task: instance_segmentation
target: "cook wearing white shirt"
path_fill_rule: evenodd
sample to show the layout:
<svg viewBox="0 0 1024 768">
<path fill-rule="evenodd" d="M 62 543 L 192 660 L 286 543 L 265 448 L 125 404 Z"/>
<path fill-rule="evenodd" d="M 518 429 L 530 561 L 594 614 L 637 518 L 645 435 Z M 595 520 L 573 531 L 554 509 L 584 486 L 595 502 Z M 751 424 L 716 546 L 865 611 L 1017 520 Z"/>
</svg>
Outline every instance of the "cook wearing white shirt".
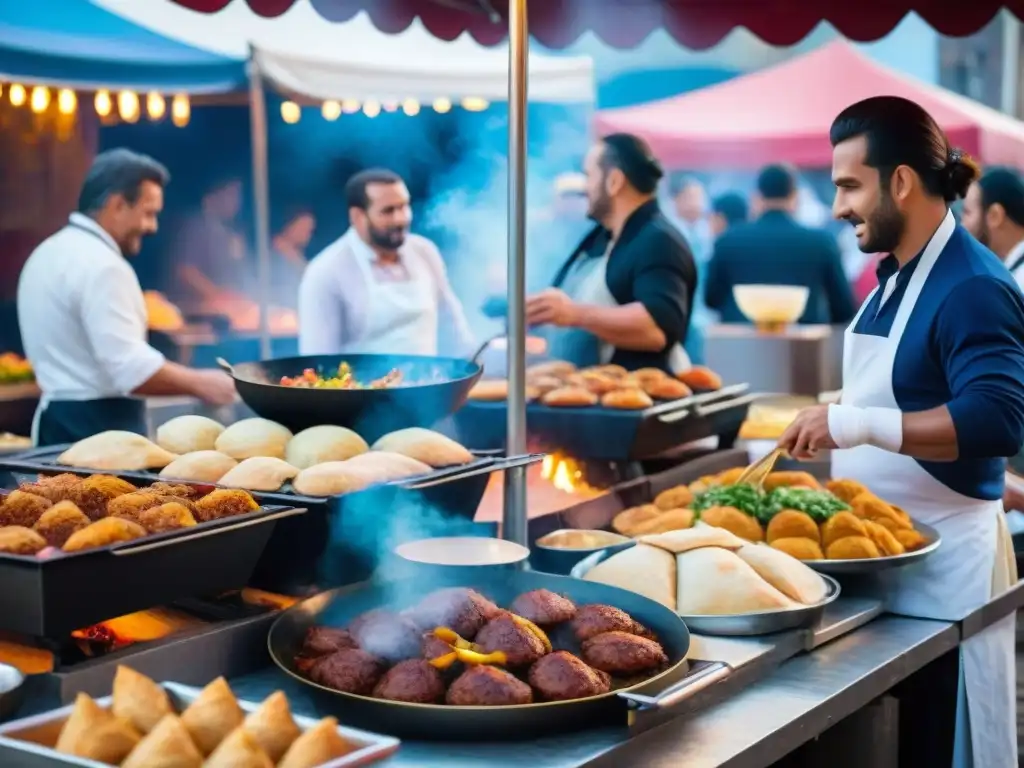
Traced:
<svg viewBox="0 0 1024 768">
<path fill-rule="evenodd" d="M 453 355 L 464 356 L 472 353 L 474 342 L 461 304 L 450 287 L 443 261 L 434 243 L 409 231 L 412 218 L 409 192 L 399 175 L 385 169 L 371 169 L 355 174 L 348 182 L 345 190 L 351 225 L 348 231 L 314 258 L 305 269 L 298 292 L 300 355 L 336 354 L 340 353 L 438 355 L 439 340 L 449 342 Z"/>
<path fill-rule="evenodd" d="M 165 168 L 154 160 L 121 148 L 99 154 L 88 172 L 79 197 L 79 211 L 70 215 L 69 224 L 36 247 L 20 274 L 17 295 L 18 318 L 26 356 L 32 364 L 42 395 L 33 426 L 33 438 L 37 445 L 53 445 L 76 441 L 111 428 L 146 434 L 145 402 L 131 395 L 193 395 L 211 404 L 224 405 L 235 400 L 233 381 L 223 372 L 192 370 L 168 361 L 147 343 L 147 316 L 140 284 L 126 257 L 139 254 L 143 237 L 157 231 L 157 217 L 163 206 L 163 187 L 170 177 Z"/>
<path fill-rule="evenodd" d="M 1018 285 L 1024 288 L 1024 181 L 1016 171 L 1008 168 L 993 168 L 972 184 L 964 201 L 962 220 L 963 226 L 981 242 L 991 248 L 1013 274 Z"/>
</svg>

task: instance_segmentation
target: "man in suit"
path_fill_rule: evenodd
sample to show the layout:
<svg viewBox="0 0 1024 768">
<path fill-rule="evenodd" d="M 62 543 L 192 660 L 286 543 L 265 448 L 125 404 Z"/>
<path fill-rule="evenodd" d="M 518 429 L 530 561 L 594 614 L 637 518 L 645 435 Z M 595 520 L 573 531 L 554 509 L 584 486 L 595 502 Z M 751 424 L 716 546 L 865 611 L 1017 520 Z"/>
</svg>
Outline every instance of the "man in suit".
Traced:
<svg viewBox="0 0 1024 768">
<path fill-rule="evenodd" d="M 749 323 L 733 299 L 733 286 L 747 284 L 765 284 L 807 286 L 810 292 L 806 308 L 799 322 L 803 324 L 847 324 L 856 312 L 851 288 L 844 273 L 839 250 L 834 238 L 828 232 L 801 227 L 794 219 L 797 202 L 797 185 L 793 172 L 784 165 L 770 165 L 760 172 L 757 183 L 760 215 L 755 221 L 731 227 L 716 241 L 707 269 L 705 287 L 705 301 L 708 307 L 720 312 L 722 323 Z"/>
</svg>

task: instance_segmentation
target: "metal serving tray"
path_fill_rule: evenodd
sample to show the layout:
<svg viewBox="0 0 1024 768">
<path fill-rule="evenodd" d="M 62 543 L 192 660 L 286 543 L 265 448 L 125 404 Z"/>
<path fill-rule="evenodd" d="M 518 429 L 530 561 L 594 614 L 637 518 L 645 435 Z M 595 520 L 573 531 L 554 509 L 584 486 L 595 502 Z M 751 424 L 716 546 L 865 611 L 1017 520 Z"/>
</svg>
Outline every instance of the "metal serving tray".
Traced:
<svg viewBox="0 0 1024 768">
<path fill-rule="evenodd" d="M 63 725 L 74 708 L 70 705 L 38 715 L 10 722 L 0 727 L 0 764 L 9 768 L 47 768 L 53 766 L 81 766 L 91 768 L 110 768 L 108 764 L 58 753 L 52 747 Z M 367 765 L 381 760 L 395 752 L 401 743 L 392 737 L 346 727 L 339 726 L 338 735 L 358 748 L 343 756 L 323 764 L 318 768 L 350 768 Z M 177 712 L 181 712 L 199 695 L 200 689 L 166 682 L 161 684 L 168 693 Z M 304 731 L 314 726 L 318 722 L 311 718 L 293 715 L 296 724 Z M 247 713 L 255 711 L 261 704 L 239 700 L 240 707 Z M 104 708 L 110 707 L 112 696 L 95 700 Z"/>
<path fill-rule="evenodd" d="M 913 528 L 928 538 L 930 543 L 923 548 L 900 555 L 876 558 L 862 559 L 837 560 L 831 559 L 802 561 L 807 565 L 820 573 L 840 576 L 876 573 L 917 563 L 933 554 L 942 545 L 941 536 L 935 528 L 914 520 Z"/>
</svg>

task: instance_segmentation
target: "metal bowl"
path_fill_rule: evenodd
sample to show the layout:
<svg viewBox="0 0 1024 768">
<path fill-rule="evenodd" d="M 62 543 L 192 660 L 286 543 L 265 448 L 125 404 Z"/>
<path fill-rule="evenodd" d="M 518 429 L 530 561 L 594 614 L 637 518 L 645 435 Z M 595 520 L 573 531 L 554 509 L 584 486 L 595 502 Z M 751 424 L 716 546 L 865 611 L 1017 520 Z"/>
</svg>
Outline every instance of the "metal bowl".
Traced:
<svg viewBox="0 0 1024 768">
<path fill-rule="evenodd" d="M 25 675 L 15 667 L 5 664 L 0 664 L 0 721 L 8 718 L 20 707 L 24 697 Z"/>
<path fill-rule="evenodd" d="M 614 553 L 635 545 L 635 541 L 628 537 L 606 531 L 587 531 L 572 529 L 560 529 L 544 536 L 535 541 L 531 547 L 530 566 L 533 571 L 563 575 L 568 575 L 577 563 L 596 552 L 608 551 Z M 571 548 L 552 546 L 548 542 L 561 535 L 590 532 L 598 533 L 608 538 L 610 543 L 588 548 Z"/>
<path fill-rule="evenodd" d="M 820 573 L 838 576 L 876 573 L 917 563 L 934 553 L 941 544 L 941 536 L 935 528 L 913 520 L 913 528 L 927 537 L 930 543 L 923 548 L 897 556 L 863 559 L 837 560 L 831 559 L 802 561 L 808 566 Z"/>
</svg>

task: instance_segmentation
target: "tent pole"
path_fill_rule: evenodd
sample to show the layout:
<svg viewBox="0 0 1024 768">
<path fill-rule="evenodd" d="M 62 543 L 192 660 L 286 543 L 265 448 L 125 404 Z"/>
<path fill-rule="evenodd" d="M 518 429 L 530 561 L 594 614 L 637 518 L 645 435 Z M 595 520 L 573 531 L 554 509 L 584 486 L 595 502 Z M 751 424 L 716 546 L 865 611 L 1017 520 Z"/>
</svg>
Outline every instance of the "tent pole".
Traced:
<svg viewBox="0 0 1024 768">
<path fill-rule="evenodd" d="M 262 74 L 251 46 L 247 67 L 250 101 L 250 125 L 252 152 L 253 192 L 256 243 L 259 313 L 260 359 L 267 361 L 272 355 L 269 321 L 270 295 L 270 257 L 269 186 L 267 136 L 267 114 Z"/>
<path fill-rule="evenodd" d="M 508 325 L 507 366 L 509 384 L 507 408 L 507 455 L 524 454 L 527 448 L 525 389 L 525 267 L 526 187 L 528 52 L 527 0 L 510 0 L 509 5 L 509 73 L 508 100 L 509 117 L 508 174 Z M 506 539 L 523 545 L 527 545 L 527 479 L 525 466 L 505 471 L 502 535 Z"/>
</svg>

